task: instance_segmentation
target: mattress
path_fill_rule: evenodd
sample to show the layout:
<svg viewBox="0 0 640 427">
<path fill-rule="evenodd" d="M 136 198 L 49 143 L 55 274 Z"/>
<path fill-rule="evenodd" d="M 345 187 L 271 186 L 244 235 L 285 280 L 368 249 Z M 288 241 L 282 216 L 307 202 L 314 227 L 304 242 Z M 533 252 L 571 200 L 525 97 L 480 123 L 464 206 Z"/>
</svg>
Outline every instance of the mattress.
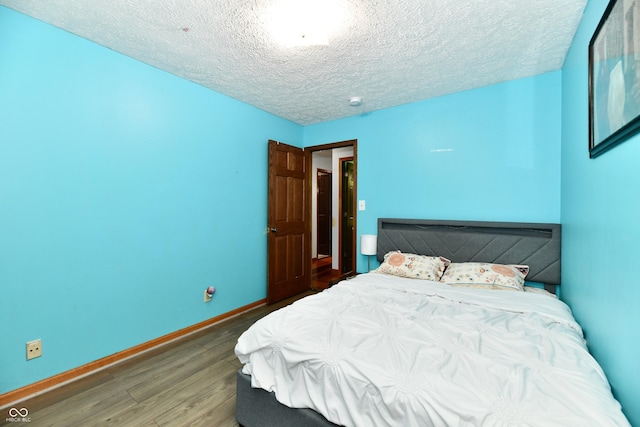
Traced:
<svg viewBox="0 0 640 427">
<path fill-rule="evenodd" d="M 279 402 L 293 408 L 310 408 L 334 423 L 346 426 L 376 426 L 380 425 L 419 426 L 535 425 L 544 426 L 629 426 L 611 391 L 604 373 L 587 350 L 580 326 L 575 321 L 569 308 L 560 300 L 538 293 L 457 288 L 436 282 L 369 273 L 344 281 L 321 293 L 304 298 L 259 320 L 240 336 L 235 350 L 245 373 L 251 375 L 251 385 L 274 393 Z"/>
</svg>

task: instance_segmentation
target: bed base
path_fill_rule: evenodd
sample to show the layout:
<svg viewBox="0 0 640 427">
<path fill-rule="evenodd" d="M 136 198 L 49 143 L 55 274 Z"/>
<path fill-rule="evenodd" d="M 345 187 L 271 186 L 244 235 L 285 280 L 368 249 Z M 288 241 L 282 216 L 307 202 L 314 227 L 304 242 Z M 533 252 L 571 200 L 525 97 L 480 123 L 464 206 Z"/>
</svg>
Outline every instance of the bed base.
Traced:
<svg viewBox="0 0 640 427">
<path fill-rule="evenodd" d="M 300 409 L 290 408 L 277 401 L 274 394 L 262 389 L 251 387 L 251 377 L 238 370 L 237 378 L 236 418 L 239 424 L 244 427 L 258 426 L 263 427 L 339 427 L 335 424 L 330 422 L 320 414 L 310 409 Z"/>
</svg>

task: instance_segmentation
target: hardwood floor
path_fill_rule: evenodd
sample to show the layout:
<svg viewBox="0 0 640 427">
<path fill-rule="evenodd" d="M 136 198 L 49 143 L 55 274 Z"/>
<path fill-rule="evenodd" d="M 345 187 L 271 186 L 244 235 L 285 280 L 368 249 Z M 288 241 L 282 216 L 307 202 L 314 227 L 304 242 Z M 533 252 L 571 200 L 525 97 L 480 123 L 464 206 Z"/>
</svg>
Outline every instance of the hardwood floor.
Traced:
<svg viewBox="0 0 640 427">
<path fill-rule="evenodd" d="M 312 261 L 312 268 L 311 289 L 320 291 L 328 288 L 331 282 L 332 282 L 345 276 L 337 270 L 332 270 L 332 259 L 331 256 L 319 259 L 314 258 Z"/>
<path fill-rule="evenodd" d="M 276 304 L 260 307 L 185 338 L 113 366 L 67 385 L 15 405 L 16 408 L 27 408 L 30 426 L 206 426 L 224 427 L 238 425 L 235 419 L 236 372 L 241 366 L 233 351 L 236 342 L 241 333 L 257 320 L 270 312 L 312 293 L 311 291 Z M 7 408 L 0 417 L 0 425 L 26 425 L 21 422 L 10 422 Z"/>
</svg>

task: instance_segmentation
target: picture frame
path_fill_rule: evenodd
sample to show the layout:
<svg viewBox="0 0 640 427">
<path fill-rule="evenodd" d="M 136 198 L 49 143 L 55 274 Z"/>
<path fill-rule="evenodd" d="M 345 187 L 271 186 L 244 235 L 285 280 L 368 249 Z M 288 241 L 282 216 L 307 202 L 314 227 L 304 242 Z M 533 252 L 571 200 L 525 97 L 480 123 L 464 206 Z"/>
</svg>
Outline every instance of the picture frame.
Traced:
<svg viewBox="0 0 640 427">
<path fill-rule="evenodd" d="M 599 23 L 589 44 L 589 157 L 595 158 L 626 140 L 640 131 L 640 5 L 635 0 L 611 0 L 608 5 Z"/>
</svg>

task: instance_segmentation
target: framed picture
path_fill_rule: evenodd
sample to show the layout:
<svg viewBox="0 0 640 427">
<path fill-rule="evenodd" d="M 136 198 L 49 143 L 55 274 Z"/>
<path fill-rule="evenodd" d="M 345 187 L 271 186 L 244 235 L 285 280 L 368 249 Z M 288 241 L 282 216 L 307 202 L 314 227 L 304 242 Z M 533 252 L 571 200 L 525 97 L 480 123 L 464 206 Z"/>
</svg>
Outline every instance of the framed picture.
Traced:
<svg viewBox="0 0 640 427">
<path fill-rule="evenodd" d="M 606 9 L 589 44 L 589 154 L 592 159 L 629 138 L 640 130 L 640 4 L 635 0 L 611 0 Z"/>
</svg>

